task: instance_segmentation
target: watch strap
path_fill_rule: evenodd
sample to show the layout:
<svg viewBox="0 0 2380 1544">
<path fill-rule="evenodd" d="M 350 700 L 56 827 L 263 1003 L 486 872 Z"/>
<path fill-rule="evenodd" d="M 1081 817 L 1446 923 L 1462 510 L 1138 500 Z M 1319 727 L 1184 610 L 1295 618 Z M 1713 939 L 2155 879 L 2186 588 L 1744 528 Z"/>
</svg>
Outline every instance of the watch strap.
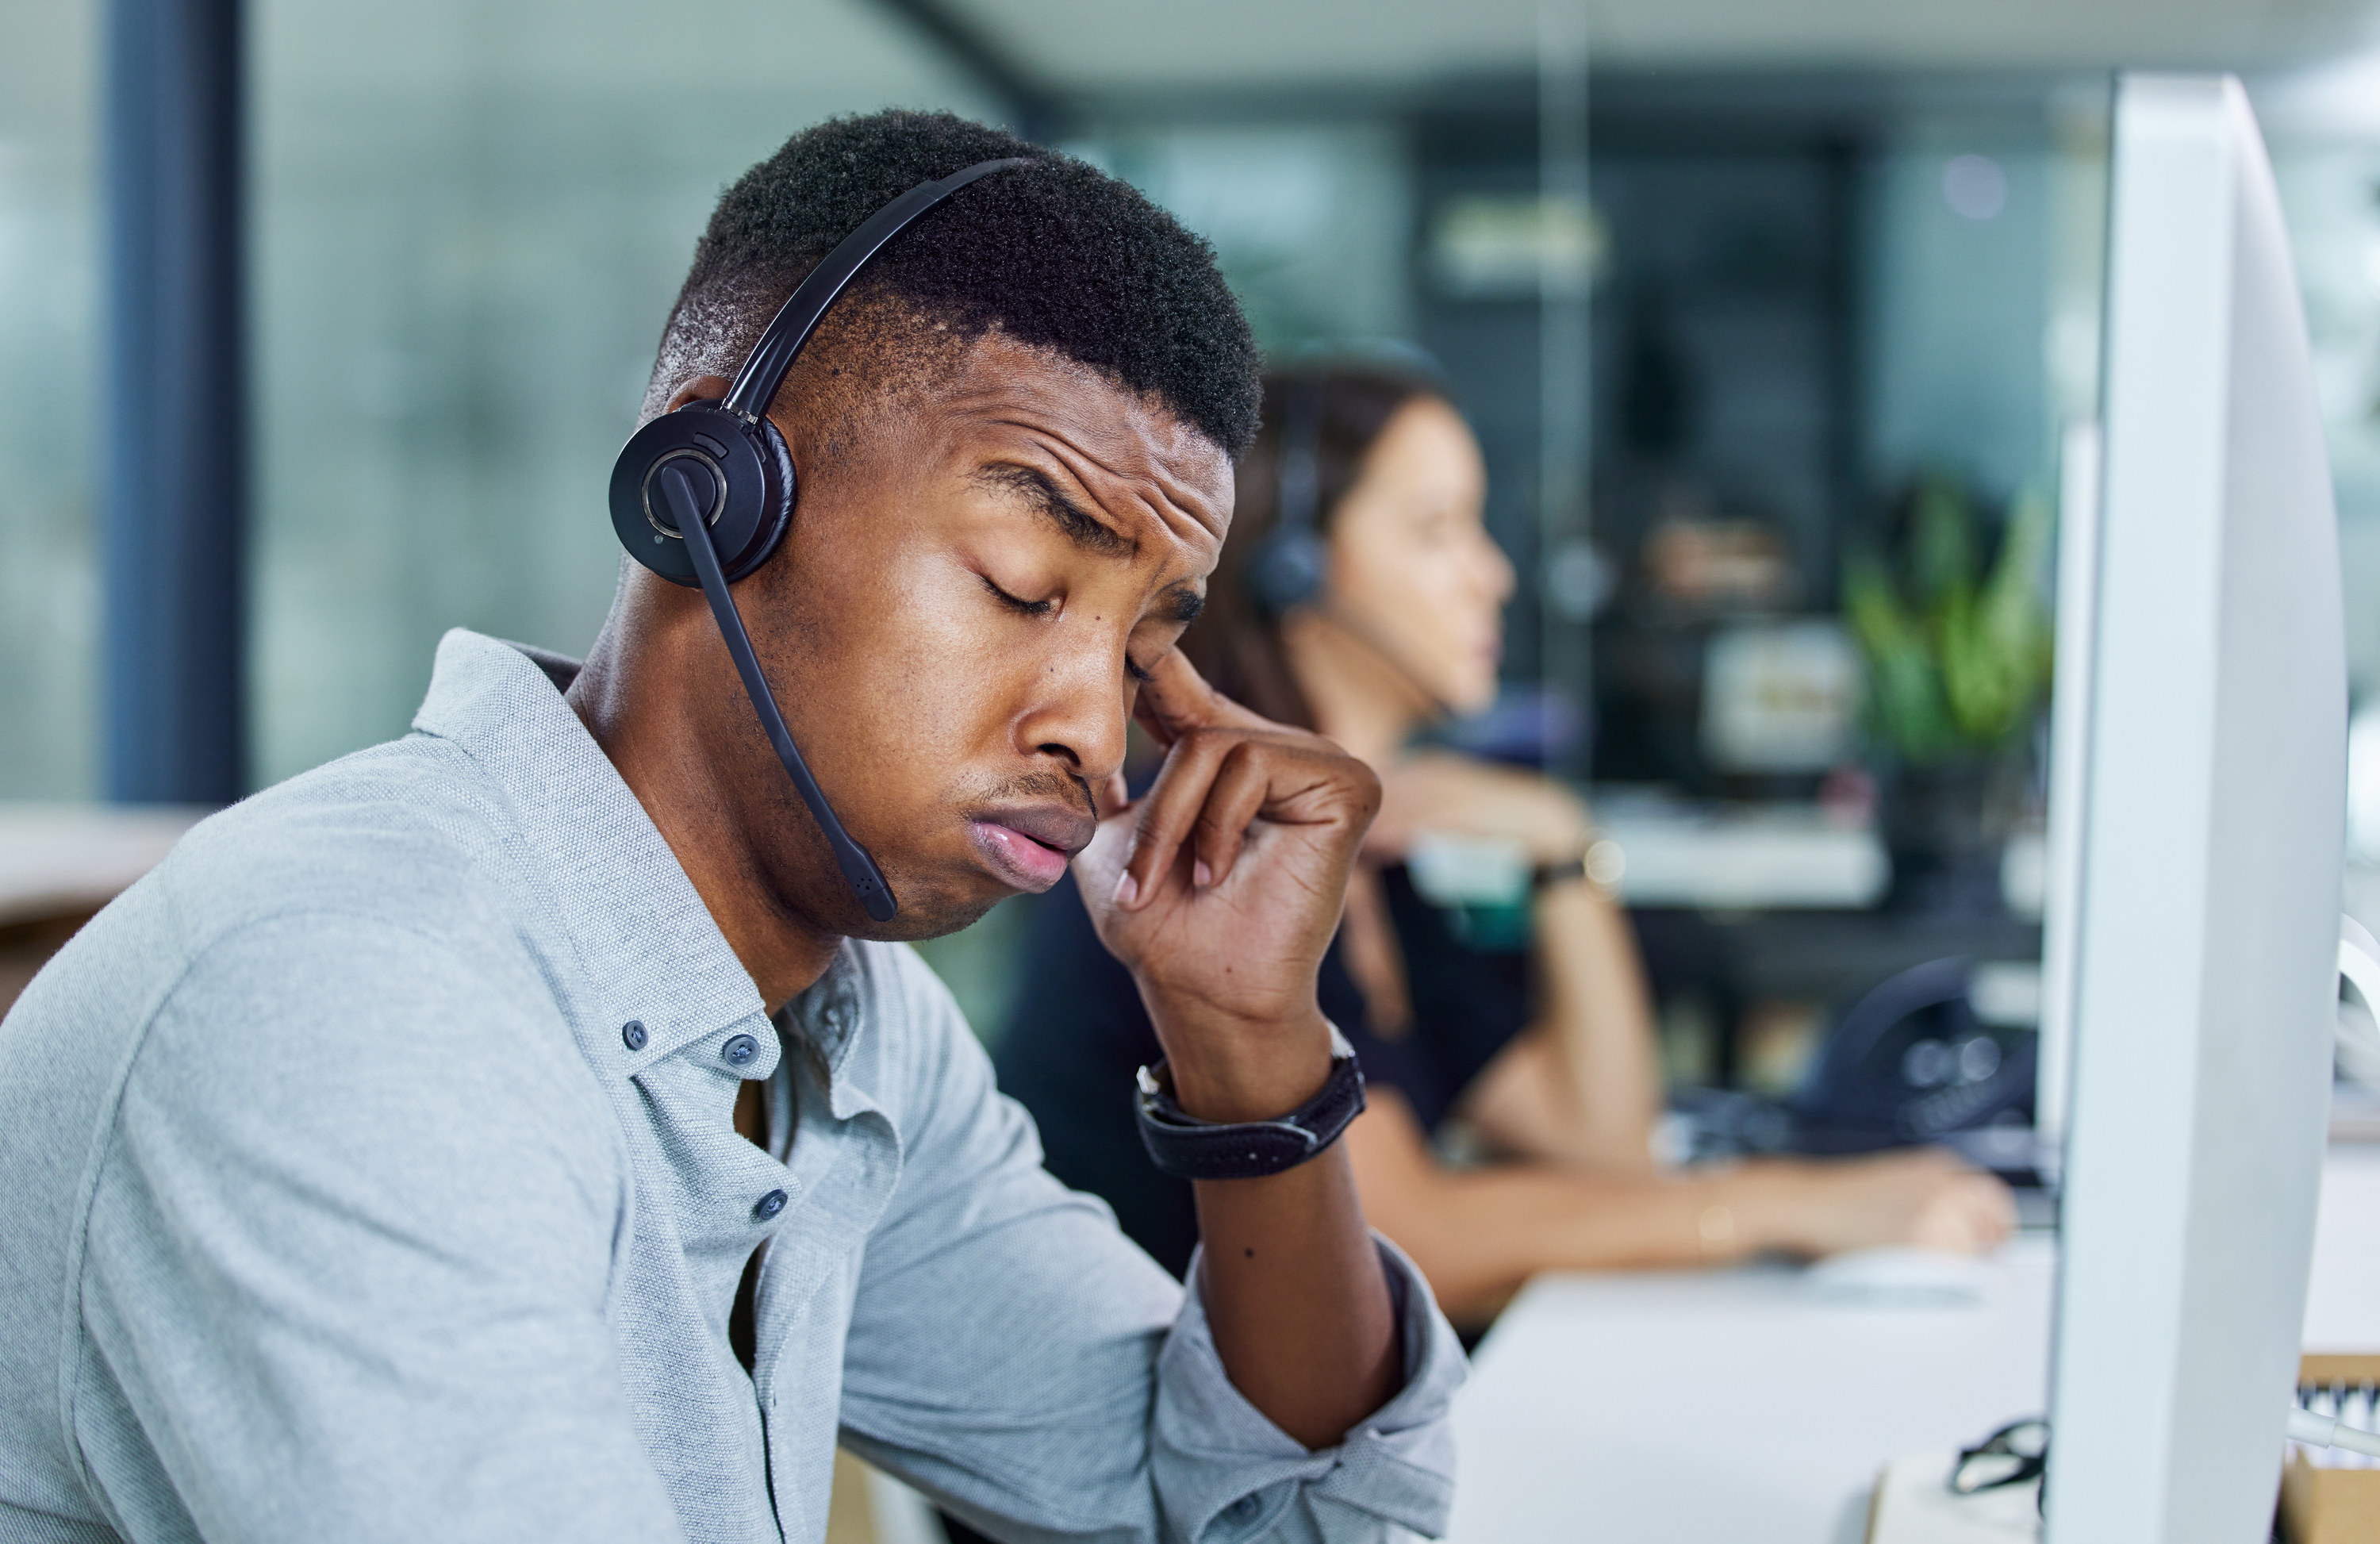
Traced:
<svg viewBox="0 0 2380 1544">
<path fill-rule="evenodd" d="M 1585 856 L 1582 855 L 1564 861 L 1536 865 L 1531 875 L 1533 891 L 1542 892 L 1547 889 L 1581 881 L 1589 877 Z"/>
<path fill-rule="evenodd" d="M 1162 1173 L 1189 1181 L 1257 1178 L 1286 1172 L 1321 1154 L 1366 1107 L 1363 1076 L 1356 1056 L 1333 1026 L 1331 1071 L 1319 1093 L 1298 1109 L 1274 1120 L 1241 1123 L 1209 1123 L 1186 1114 L 1175 1099 L 1169 1069 L 1163 1060 L 1139 1069 L 1136 1078 L 1137 1124 L 1144 1145 L 1154 1165 Z"/>
</svg>

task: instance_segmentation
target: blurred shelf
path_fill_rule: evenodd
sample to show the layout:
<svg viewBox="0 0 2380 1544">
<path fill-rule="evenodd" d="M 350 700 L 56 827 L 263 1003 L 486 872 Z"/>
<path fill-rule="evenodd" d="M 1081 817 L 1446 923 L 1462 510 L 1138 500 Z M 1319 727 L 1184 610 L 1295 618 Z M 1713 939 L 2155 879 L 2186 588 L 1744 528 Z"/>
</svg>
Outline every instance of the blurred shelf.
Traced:
<svg viewBox="0 0 2380 1544">
<path fill-rule="evenodd" d="M 90 804 L 0 802 L 0 928 L 94 912 L 153 868 L 190 827 L 212 811 L 203 807 L 124 807 Z"/>
<path fill-rule="evenodd" d="M 1717 930 L 1727 942 L 1745 995 L 1849 1005 L 1849 1000 L 1898 972 L 1925 962 L 1954 955 L 1998 965 L 2038 960 L 2043 932 L 2038 924 L 2018 917 L 1899 916 L 1876 911 L 1856 913 L 1803 911 L 1757 914 L 1723 923 Z"/>
<path fill-rule="evenodd" d="M 1591 802 L 1598 827 L 1621 848 L 1626 863 L 1618 887 L 1621 900 L 1630 906 L 1731 910 L 1861 910 L 1881 900 L 1890 881 L 1890 868 L 1883 845 L 1870 827 L 1842 824 L 1815 806 L 1706 806 L 1691 804 L 1637 788 L 1608 786 L 1592 791 Z"/>
</svg>

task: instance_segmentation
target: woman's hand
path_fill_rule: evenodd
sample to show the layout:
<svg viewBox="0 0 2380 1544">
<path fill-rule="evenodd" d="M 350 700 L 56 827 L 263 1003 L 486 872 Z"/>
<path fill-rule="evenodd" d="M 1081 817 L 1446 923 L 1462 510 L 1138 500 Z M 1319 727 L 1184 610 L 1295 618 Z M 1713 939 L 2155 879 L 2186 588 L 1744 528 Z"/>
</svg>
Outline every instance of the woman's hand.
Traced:
<svg viewBox="0 0 2380 1544">
<path fill-rule="evenodd" d="M 2012 1197 L 2004 1183 L 1942 1149 L 1925 1149 L 1828 1161 L 1781 1160 L 1753 1162 L 1715 1178 L 1713 1198 L 1730 1207 L 1747 1248 L 1776 1247 L 1813 1257 L 1863 1247 L 1899 1245 L 1969 1253 L 1985 1252 L 2004 1240 L 2016 1224 Z"/>
<path fill-rule="evenodd" d="M 1364 845 L 1366 855 L 1385 862 L 1402 859 L 1418 832 L 1511 840 L 1524 847 L 1535 863 L 1561 863 L 1580 857 L 1592 839 L 1592 824 L 1585 804 L 1566 786 L 1538 773 L 1497 766 L 1451 752 L 1431 751 L 1410 756 L 1387 770 L 1382 778 L 1382 807 Z"/>
</svg>

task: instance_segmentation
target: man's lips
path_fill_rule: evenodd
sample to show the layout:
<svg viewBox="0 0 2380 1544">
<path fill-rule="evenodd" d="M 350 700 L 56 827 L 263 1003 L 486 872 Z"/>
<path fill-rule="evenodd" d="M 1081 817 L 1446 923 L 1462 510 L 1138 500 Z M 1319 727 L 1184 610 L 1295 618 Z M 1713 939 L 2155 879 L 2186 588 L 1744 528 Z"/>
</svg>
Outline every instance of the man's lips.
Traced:
<svg viewBox="0 0 2380 1544">
<path fill-rule="evenodd" d="M 997 808 L 978 812 L 968 822 L 969 835 L 989 864 L 1014 888 L 1036 892 L 1049 889 L 1062 877 L 1072 856 L 1087 845 L 1096 831 L 1096 821 L 1088 813 L 1050 806 Z"/>
</svg>

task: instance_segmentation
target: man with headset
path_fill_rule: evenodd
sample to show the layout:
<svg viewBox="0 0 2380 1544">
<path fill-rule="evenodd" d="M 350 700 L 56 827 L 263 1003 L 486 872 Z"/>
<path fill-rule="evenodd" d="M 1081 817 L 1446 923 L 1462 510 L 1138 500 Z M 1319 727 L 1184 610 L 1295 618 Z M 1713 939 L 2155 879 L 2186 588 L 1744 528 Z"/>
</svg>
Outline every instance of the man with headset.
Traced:
<svg viewBox="0 0 2380 1544">
<path fill-rule="evenodd" d="M 445 638 L 413 735 L 284 784 L 205 823 L 45 969 L 0 1029 L 0 1530 L 8 1540 L 820 1539 L 837 1440 L 911 1478 L 975 1526 L 1010 1539 L 1366 1539 L 1443 1528 L 1451 1474 L 1444 1412 L 1462 1358 L 1412 1269 L 1366 1231 L 1337 1137 L 1362 1104 L 1360 1075 L 1315 1003 L 1315 977 L 1378 786 L 1360 762 L 1216 698 L 1173 650 L 1216 559 L 1257 407 L 1254 347 L 1205 248 L 1131 190 L 1082 164 L 946 116 L 884 113 L 803 133 L 723 195 L 664 335 L 646 418 L 613 477 L 613 526 L 635 559 L 586 665 L 459 631 Z M 1186 1295 L 1119 1236 L 1103 1207 L 1058 1187 L 946 994 L 900 941 L 960 928 L 1004 895 L 1051 885 L 1072 862 L 1111 948 L 1134 969 L 1168 1054 L 1133 1088 L 1152 1162 L 1196 1181 L 1205 1259 Z M 1128 805 L 1116 780 L 1130 712 L 1171 752 L 1156 787 Z"/>
</svg>

